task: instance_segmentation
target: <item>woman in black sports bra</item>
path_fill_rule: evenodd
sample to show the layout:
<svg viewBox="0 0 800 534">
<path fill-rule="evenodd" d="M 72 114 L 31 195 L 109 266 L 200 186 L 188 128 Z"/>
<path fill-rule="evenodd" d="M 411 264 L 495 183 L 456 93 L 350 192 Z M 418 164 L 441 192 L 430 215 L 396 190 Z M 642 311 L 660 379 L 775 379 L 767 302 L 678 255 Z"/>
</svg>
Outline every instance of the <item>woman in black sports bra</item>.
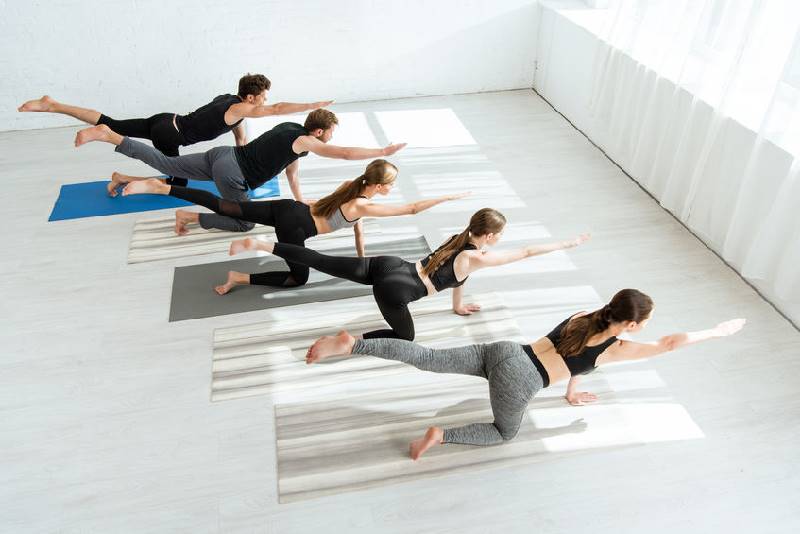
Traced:
<svg viewBox="0 0 800 534">
<path fill-rule="evenodd" d="M 453 236 L 425 259 L 412 263 L 395 256 L 357 257 L 330 256 L 308 249 L 285 243 L 264 242 L 251 239 L 233 241 L 231 255 L 247 249 L 269 252 L 282 258 L 290 264 L 302 264 L 333 276 L 372 286 L 375 300 L 383 316 L 390 328 L 364 333 L 363 338 L 397 338 L 413 341 L 415 334 L 413 319 L 408 309 L 408 303 L 453 287 L 453 310 L 459 314 L 470 314 L 481 309 L 476 305 L 462 303 L 462 286 L 471 273 L 482 268 L 510 263 L 529 257 L 576 246 L 588 239 L 588 234 L 571 240 L 497 252 L 488 252 L 481 250 L 498 242 L 506 222 L 505 216 L 493 209 L 485 208 L 474 213 L 467 228 L 458 235 Z"/>
<path fill-rule="evenodd" d="M 528 346 L 506 341 L 444 349 L 432 349 L 400 339 L 358 339 L 344 331 L 335 336 L 325 336 L 316 341 L 307 352 L 306 363 L 313 363 L 333 355 L 363 354 L 406 363 L 425 371 L 479 376 L 487 379 L 494 421 L 490 423 L 475 423 L 453 428 L 430 427 L 424 436 L 410 443 L 410 456 L 415 460 L 431 447 L 443 443 L 456 443 L 484 446 L 498 444 L 515 437 L 526 413 L 530 399 L 541 389 L 551 384 L 569 378 L 566 399 L 573 405 L 596 401 L 597 397 L 589 393 L 576 391 L 578 376 L 593 371 L 597 366 L 623 361 L 649 358 L 693 343 L 734 334 L 744 326 L 745 319 L 732 319 L 707 330 L 667 335 L 655 342 L 642 343 L 618 339 L 620 334 L 638 332 L 646 325 L 652 315 L 653 303 L 650 297 L 634 289 L 625 289 L 616 293 L 610 303 L 590 313 L 575 314 L 558 325 L 548 334 Z"/>
</svg>

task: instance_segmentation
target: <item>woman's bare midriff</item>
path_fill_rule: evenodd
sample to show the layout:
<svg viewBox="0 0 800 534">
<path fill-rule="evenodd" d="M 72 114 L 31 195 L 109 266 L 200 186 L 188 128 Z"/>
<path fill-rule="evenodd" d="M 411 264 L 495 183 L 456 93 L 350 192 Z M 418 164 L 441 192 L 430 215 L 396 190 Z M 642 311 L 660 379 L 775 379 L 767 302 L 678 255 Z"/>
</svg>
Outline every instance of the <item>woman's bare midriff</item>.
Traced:
<svg viewBox="0 0 800 534">
<path fill-rule="evenodd" d="M 437 293 L 429 277 L 422 272 L 423 267 L 420 260 L 415 263 L 415 267 L 418 275 L 421 280 L 425 286 L 427 290 L 427 296 L 431 296 Z"/>
<path fill-rule="evenodd" d="M 322 217 L 318 216 L 312 215 L 312 218 L 314 222 L 318 235 L 323 234 L 330 233 L 331 231 L 330 227 L 326 219 Z"/>
<path fill-rule="evenodd" d="M 563 359 L 547 337 L 543 337 L 530 344 L 532 349 L 549 375 L 550 385 L 570 378 L 570 371 Z"/>
</svg>

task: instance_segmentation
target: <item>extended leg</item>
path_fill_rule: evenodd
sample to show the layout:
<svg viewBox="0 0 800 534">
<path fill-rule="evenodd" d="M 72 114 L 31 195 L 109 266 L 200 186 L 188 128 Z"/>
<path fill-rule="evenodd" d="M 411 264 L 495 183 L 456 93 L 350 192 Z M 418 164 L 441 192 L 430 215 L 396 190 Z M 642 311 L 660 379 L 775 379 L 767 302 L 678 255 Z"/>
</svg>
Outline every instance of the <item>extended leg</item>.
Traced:
<svg viewBox="0 0 800 534">
<path fill-rule="evenodd" d="M 64 114 L 93 125 L 97 124 L 101 114 L 97 111 L 90 109 L 67 105 L 57 101 L 46 95 L 38 99 L 27 101 L 17 109 L 21 112 L 46 112 Z"/>
<path fill-rule="evenodd" d="M 307 248 L 280 242 L 275 244 L 271 253 L 284 259 L 289 263 L 298 263 L 335 277 L 342 278 L 358 283 L 368 285 L 372 283 L 369 274 L 369 258 L 329 256 Z"/>
<path fill-rule="evenodd" d="M 472 345 L 443 349 L 433 349 L 405 340 L 389 338 L 357 339 L 345 332 L 341 332 L 336 336 L 325 336 L 316 341 L 308 351 L 306 362 L 312 363 L 331 356 L 346 354 L 363 354 L 403 362 L 425 371 L 486 377 L 483 355 L 482 345 Z"/>
</svg>

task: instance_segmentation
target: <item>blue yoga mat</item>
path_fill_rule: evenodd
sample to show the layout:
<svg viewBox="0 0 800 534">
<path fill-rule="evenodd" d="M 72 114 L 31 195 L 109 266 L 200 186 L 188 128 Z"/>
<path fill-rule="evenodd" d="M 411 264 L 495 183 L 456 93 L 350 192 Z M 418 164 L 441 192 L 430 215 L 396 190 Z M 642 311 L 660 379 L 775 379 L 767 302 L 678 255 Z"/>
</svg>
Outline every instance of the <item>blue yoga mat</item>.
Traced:
<svg viewBox="0 0 800 534">
<path fill-rule="evenodd" d="M 189 202 L 165 195 L 137 195 L 112 197 L 108 196 L 106 187 L 109 181 L 100 181 L 62 185 L 57 200 L 48 220 L 53 221 L 99 216 L 105 216 L 128 213 L 183 207 L 191 205 Z M 272 179 L 260 187 L 249 192 L 250 198 L 256 199 L 276 197 L 280 195 L 278 179 Z M 190 180 L 189 187 L 205 190 L 220 195 L 213 182 Z"/>
</svg>

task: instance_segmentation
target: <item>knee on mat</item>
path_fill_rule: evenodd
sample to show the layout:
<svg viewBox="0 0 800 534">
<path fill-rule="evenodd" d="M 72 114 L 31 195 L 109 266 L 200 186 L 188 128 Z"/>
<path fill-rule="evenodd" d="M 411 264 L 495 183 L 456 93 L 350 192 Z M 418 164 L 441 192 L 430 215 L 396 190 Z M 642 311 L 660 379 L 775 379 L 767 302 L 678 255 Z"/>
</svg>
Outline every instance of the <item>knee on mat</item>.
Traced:
<svg viewBox="0 0 800 534">
<path fill-rule="evenodd" d="M 304 285 L 307 283 L 309 276 L 308 272 L 304 274 L 300 274 L 291 273 L 287 277 L 284 283 L 284 287 L 296 287 Z"/>
<path fill-rule="evenodd" d="M 240 221 L 237 223 L 237 227 L 235 231 L 243 232 L 247 232 L 251 230 L 255 227 L 255 223 L 250 222 L 246 221 Z"/>
<path fill-rule="evenodd" d="M 509 441 L 513 439 L 517 436 L 519 431 L 519 427 L 514 428 L 498 428 L 499 433 L 500 431 L 501 436 L 504 441 Z"/>
<path fill-rule="evenodd" d="M 414 341 L 415 335 L 415 333 L 413 329 L 409 330 L 401 331 L 395 331 L 397 335 L 398 338 L 403 340 L 410 341 Z"/>
</svg>

